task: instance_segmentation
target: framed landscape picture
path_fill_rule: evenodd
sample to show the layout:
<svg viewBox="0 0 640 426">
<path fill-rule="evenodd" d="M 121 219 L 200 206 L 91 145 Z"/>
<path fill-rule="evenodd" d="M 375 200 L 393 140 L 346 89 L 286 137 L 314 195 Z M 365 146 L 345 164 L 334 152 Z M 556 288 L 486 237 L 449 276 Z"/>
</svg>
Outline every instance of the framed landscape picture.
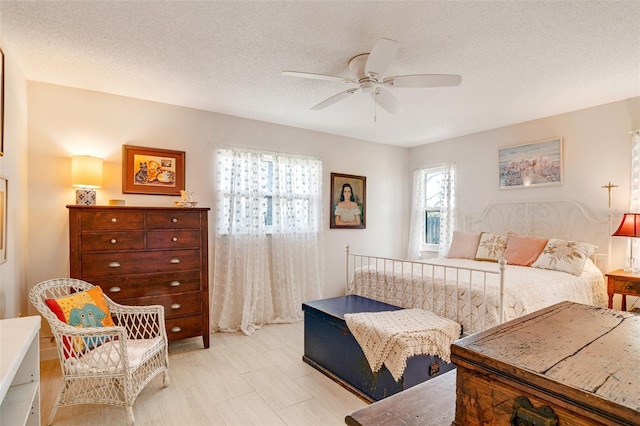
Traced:
<svg viewBox="0 0 640 426">
<path fill-rule="evenodd" d="M 341 228 L 366 229 L 366 177 L 345 174 L 331 173 L 330 220 L 330 228 Z"/>
<path fill-rule="evenodd" d="M 499 189 L 524 188 L 557 185 L 563 184 L 563 153 L 562 138 L 507 147 L 499 149 Z"/>
<path fill-rule="evenodd" d="M 185 189 L 185 152 L 128 145 L 123 145 L 123 151 L 122 168 L 123 172 L 122 183 L 122 193 L 128 193 L 163 195 L 180 195 L 180 191 Z"/>
</svg>

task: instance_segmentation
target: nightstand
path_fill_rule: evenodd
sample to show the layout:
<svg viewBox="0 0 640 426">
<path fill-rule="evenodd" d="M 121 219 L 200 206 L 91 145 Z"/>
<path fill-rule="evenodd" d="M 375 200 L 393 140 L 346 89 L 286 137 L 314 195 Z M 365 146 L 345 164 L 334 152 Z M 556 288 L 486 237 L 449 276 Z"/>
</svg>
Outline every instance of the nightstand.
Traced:
<svg viewBox="0 0 640 426">
<path fill-rule="evenodd" d="M 628 295 L 640 297 L 640 273 L 625 272 L 624 270 L 620 269 L 604 274 L 607 278 L 608 308 L 612 308 L 613 297 L 616 293 L 622 295 L 621 311 L 626 311 L 626 296 Z"/>
</svg>

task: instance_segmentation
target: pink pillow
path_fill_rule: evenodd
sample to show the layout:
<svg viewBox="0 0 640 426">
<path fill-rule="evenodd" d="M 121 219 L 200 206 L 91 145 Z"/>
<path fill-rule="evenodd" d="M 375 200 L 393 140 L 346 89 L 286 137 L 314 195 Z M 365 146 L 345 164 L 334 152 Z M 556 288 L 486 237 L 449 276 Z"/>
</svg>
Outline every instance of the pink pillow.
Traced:
<svg viewBox="0 0 640 426">
<path fill-rule="evenodd" d="M 513 233 L 507 233 L 507 245 L 503 255 L 508 264 L 524 266 L 530 266 L 536 261 L 548 242 L 548 239 L 524 236 Z"/>
<path fill-rule="evenodd" d="M 445 257 L 448 258 L 474 259 L 475 257 L 480 239 L 480 233 L 471 233 L 454 231 L 451 244 L 448 252 Z"/>
</svg>

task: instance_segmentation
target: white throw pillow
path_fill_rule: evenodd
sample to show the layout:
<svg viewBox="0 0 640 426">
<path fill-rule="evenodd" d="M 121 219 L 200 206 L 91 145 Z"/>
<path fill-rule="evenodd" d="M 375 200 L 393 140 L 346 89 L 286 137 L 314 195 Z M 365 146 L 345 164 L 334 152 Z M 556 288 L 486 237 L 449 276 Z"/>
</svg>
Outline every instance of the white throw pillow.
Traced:
<svg viewBox="0 0 640 426">
<path fill-rule="evenodd" d="M 475 260 L 496 262 L 501 259 L 505 250 L 507 243 L 507 235 L 499 235 L 483 232 L 482 231 L 476 255 Z"/>
<path fill-rule="evenodd" d="M 539 257 L 531 266 L 537 268 L 555 270 L 570 273 L 577 276 L 581 275 L 587 260 L 598 247 L 591 244 L 569 241 L 558 239 L 549 239 L 545 247 Z"/>
</svg>

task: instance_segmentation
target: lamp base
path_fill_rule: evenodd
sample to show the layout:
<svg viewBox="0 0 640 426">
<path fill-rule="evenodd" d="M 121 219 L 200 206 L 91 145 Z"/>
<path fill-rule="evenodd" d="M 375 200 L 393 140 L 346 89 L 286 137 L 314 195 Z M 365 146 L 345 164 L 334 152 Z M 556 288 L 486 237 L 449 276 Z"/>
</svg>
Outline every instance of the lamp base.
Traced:
<svg viewBox="0 0 640 426">
<path fill-rule="evenodd" d="M 91 189 L 77 189 L 76 192 L 76 205 L 82 205 L 89 206 L 96 205 L 96 191 Z"/>
<path fill-rule="evenodd" d="M 622 269 L 626 272 L 636 273 L 640 272 L 640 269 L 635 266 L 635 259 L 632 257 L 631 257 L 627 259 L 627 263 L 624 269 Z"/>
</svg>

